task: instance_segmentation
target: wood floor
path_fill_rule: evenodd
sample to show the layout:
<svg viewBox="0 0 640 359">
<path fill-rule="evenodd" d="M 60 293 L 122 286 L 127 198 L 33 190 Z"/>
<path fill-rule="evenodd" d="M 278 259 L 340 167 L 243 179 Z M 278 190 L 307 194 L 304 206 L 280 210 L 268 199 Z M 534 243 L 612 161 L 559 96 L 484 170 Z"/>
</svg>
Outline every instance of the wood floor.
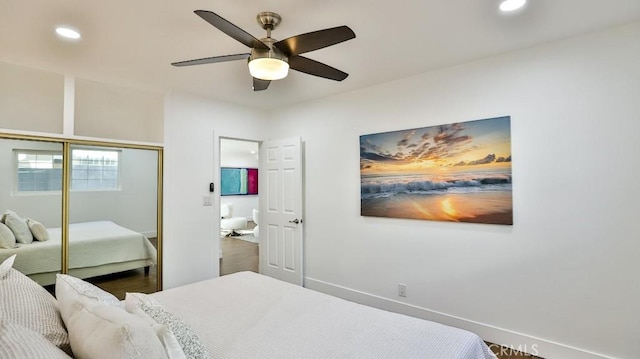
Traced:
<svg viewBox="0 0 640 359">
<path fill-rule="evenodd" d="M 156 266 L 150 268 L 148 275 L 146 275 L 143 268 L 91 278 L 83 279 L 114 295 L 120 300 L 124 300 L 126 292 L 140 292 L 149 294 L 157 291 L 157 275 Z M 55 296 L 55 284 L 43 287 Z"/>
<path fill-rule="evenodd" d="M 258 272 L 258 244 L 231 237 L 222 237 L 220 241 L 222 253 L 222 258 L 220 258 L 220 275 L 225 275 L 242 271 L 249 271 Z"/>
<path fill-rule="evenodd" d="M 152 266 L 149 271 L 149 274 L 145 274 L 142 268 L 134 270 L 102 276 L 87 279 L 85 280 L 113 294 L 121 300 L 125 298 L 126 292 L 132 292 L 153 293 L 157 291 L 157 266 Z"/>
</svg>

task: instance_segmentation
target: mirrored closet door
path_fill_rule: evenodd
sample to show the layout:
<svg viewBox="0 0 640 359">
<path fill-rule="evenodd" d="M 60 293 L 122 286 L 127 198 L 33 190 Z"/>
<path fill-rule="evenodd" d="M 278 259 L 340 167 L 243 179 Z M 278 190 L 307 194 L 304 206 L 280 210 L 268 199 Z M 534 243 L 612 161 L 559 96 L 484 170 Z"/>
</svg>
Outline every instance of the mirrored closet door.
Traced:
<svg viewBox="0 0 640 359">
<path fill-rule="evenodd" d="M 96 145 L 70 144 L 69 199 L 69 275 L 84 278 L 123 299 L 126 292 L 155 292 L 158 287 L 157 275 L 158 253 L 157 229 L 158 207 L 158 150 Z"/>
<path fill-rule="evenodd" d="M 126 292 L 154 292 L 161 289 L 161 217 L 162 149 L 154 146 L 116 145 L 109 143 L 54 139 L 50 141 L 18 138 L 4 138 L 0 135 L 0 208 L 3 222 L 0 226 L 0 261 L 17 253 L 13 267 L 52 291 L 56 273 L 66 273 L 89 281 L 123 299 Z"/>
<path fill-rule="evenodd" d="M 63 165 L 63 143 L 5 138 L 0 138 L 0 208 L 1 212 L 0 227 L 0 262 L 16 253 L 13 268 L 28 275 L 43 286 L 55 284 L 55 274 L 62 272 L 62 207 Z"/>
</svg>

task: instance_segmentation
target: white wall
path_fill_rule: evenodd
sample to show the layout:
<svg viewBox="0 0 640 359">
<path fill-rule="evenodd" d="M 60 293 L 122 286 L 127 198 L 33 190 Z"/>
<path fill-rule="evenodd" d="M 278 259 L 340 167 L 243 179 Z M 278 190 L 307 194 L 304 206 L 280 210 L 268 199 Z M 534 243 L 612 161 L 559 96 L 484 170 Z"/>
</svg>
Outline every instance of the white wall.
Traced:
<svg viewBox="0 0 640 359">
<path fill-rule="evenodd" d="M 163 125 L 162 127 L 164 97 L 162 93 L 152 92 L 134 88 L 95 81 L 75 78 L 74 115 L 74 135 L 102 138 L 111 138 L 125 140 L 161 143 L 163 139 Z"/>
<path fill-rule="evenodd" d="M 0 128 L 16 130 L 45 132 L 59 134 L 63 133 L 63 110 L 64 76 L 59 74 L 6 63 L 0 62 Z"/>
<path fill-rule="evenodd" d="M 302 136 L 306 150 L 306 269 L 307 286 L 388 308 L 469 328 L 481 334 L 485 339 L 535 352 L 550 358 L 582 358 L 604 356 L 625 358 L 640 357 L 637 339 L 640 335 L 640 287 L 637 282 L 640 271 L 640 224 L 637 206 L 640 200 L 639 149 L 637 136 L 640 131 L 640 22 L 627 26 L 499 56 L 305 104 L 275 114 L 277 137 Z M 514 226 L 508 226 L 361 217 L 359 185 L 359 135 L 487 118 L 510 114 L 512 127 Z M 397 297 L 398 282 L 407 284 L 407 299 Z"/>
<path fill-rule="evenodd" d="M 249 221 L 253 221 L 253 209 L 259 209 L 259 195 L 239 195 L 237 196 L 225 196 L 221 197 L 221 204 L 226 203 L 231 205 L 231 217 L 244 217 Z"/>
<path fill-rule="evenodd" d="M 269 125 L 261 112 L 185 94 L 175 93 L 167 96 L 165 104 L 165 126 L 164 197 L 164 250 L 163 261 L 164 289 L 199 280 L 211 278 L 219 275 L 219 192 L 213 194 L 213 206 L 203 206 L 203 197 L 212 196 L 208 191 L 209 183 L 214 181 L 219 189 L 219 155 L 215 152 L 219 147 L 219 137 L 243 138 L 251 140 L 261 140 Z"/>
</svg>

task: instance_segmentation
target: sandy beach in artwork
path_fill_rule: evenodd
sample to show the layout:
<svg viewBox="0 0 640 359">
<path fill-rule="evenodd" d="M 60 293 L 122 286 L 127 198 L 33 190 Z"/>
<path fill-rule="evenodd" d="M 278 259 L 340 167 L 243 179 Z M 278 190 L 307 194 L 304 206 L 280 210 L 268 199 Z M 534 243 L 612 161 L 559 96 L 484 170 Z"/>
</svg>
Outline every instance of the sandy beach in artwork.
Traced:
<svg viewBox="0 0 640 359">
<path fill-rule="evenodd" d="M 403 193 L 388 197 L 361 199 L 361 215 L 366 216 L 401 218 L 447 221 L 500 224 L 513 224 L 511 193 L 506 191 L 500 192 L 487 192 L 456 194 L 415 194 Z"/>
<path fill-rule="evenodd" d="M 361 215 L 366 216 L 513 225 L 511 156 L 510 143 L 510 116 L 496 118 L 360 136 L 361 210 Z"/>
</svg>

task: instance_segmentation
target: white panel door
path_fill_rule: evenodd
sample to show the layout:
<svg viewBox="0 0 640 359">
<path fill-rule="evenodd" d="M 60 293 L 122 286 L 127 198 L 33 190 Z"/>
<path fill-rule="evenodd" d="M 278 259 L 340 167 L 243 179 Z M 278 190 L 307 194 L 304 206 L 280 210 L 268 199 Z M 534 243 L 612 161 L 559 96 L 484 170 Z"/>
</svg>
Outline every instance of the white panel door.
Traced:
<svg viewBox="0 0 640 359">
<path fill-rule="evenodd" d="M 260 178 L 259 182 L 260 204 L 260 236 L 259 240 L 260 268 L 261 273 L 275 278 L 299 285 L 303 285 L 303 232 L 302 213 L 303 209 L 302 192 L 302 167 L 301 144 L 300 138 L 265 141 L 260 145 Z"/>
</svg>

